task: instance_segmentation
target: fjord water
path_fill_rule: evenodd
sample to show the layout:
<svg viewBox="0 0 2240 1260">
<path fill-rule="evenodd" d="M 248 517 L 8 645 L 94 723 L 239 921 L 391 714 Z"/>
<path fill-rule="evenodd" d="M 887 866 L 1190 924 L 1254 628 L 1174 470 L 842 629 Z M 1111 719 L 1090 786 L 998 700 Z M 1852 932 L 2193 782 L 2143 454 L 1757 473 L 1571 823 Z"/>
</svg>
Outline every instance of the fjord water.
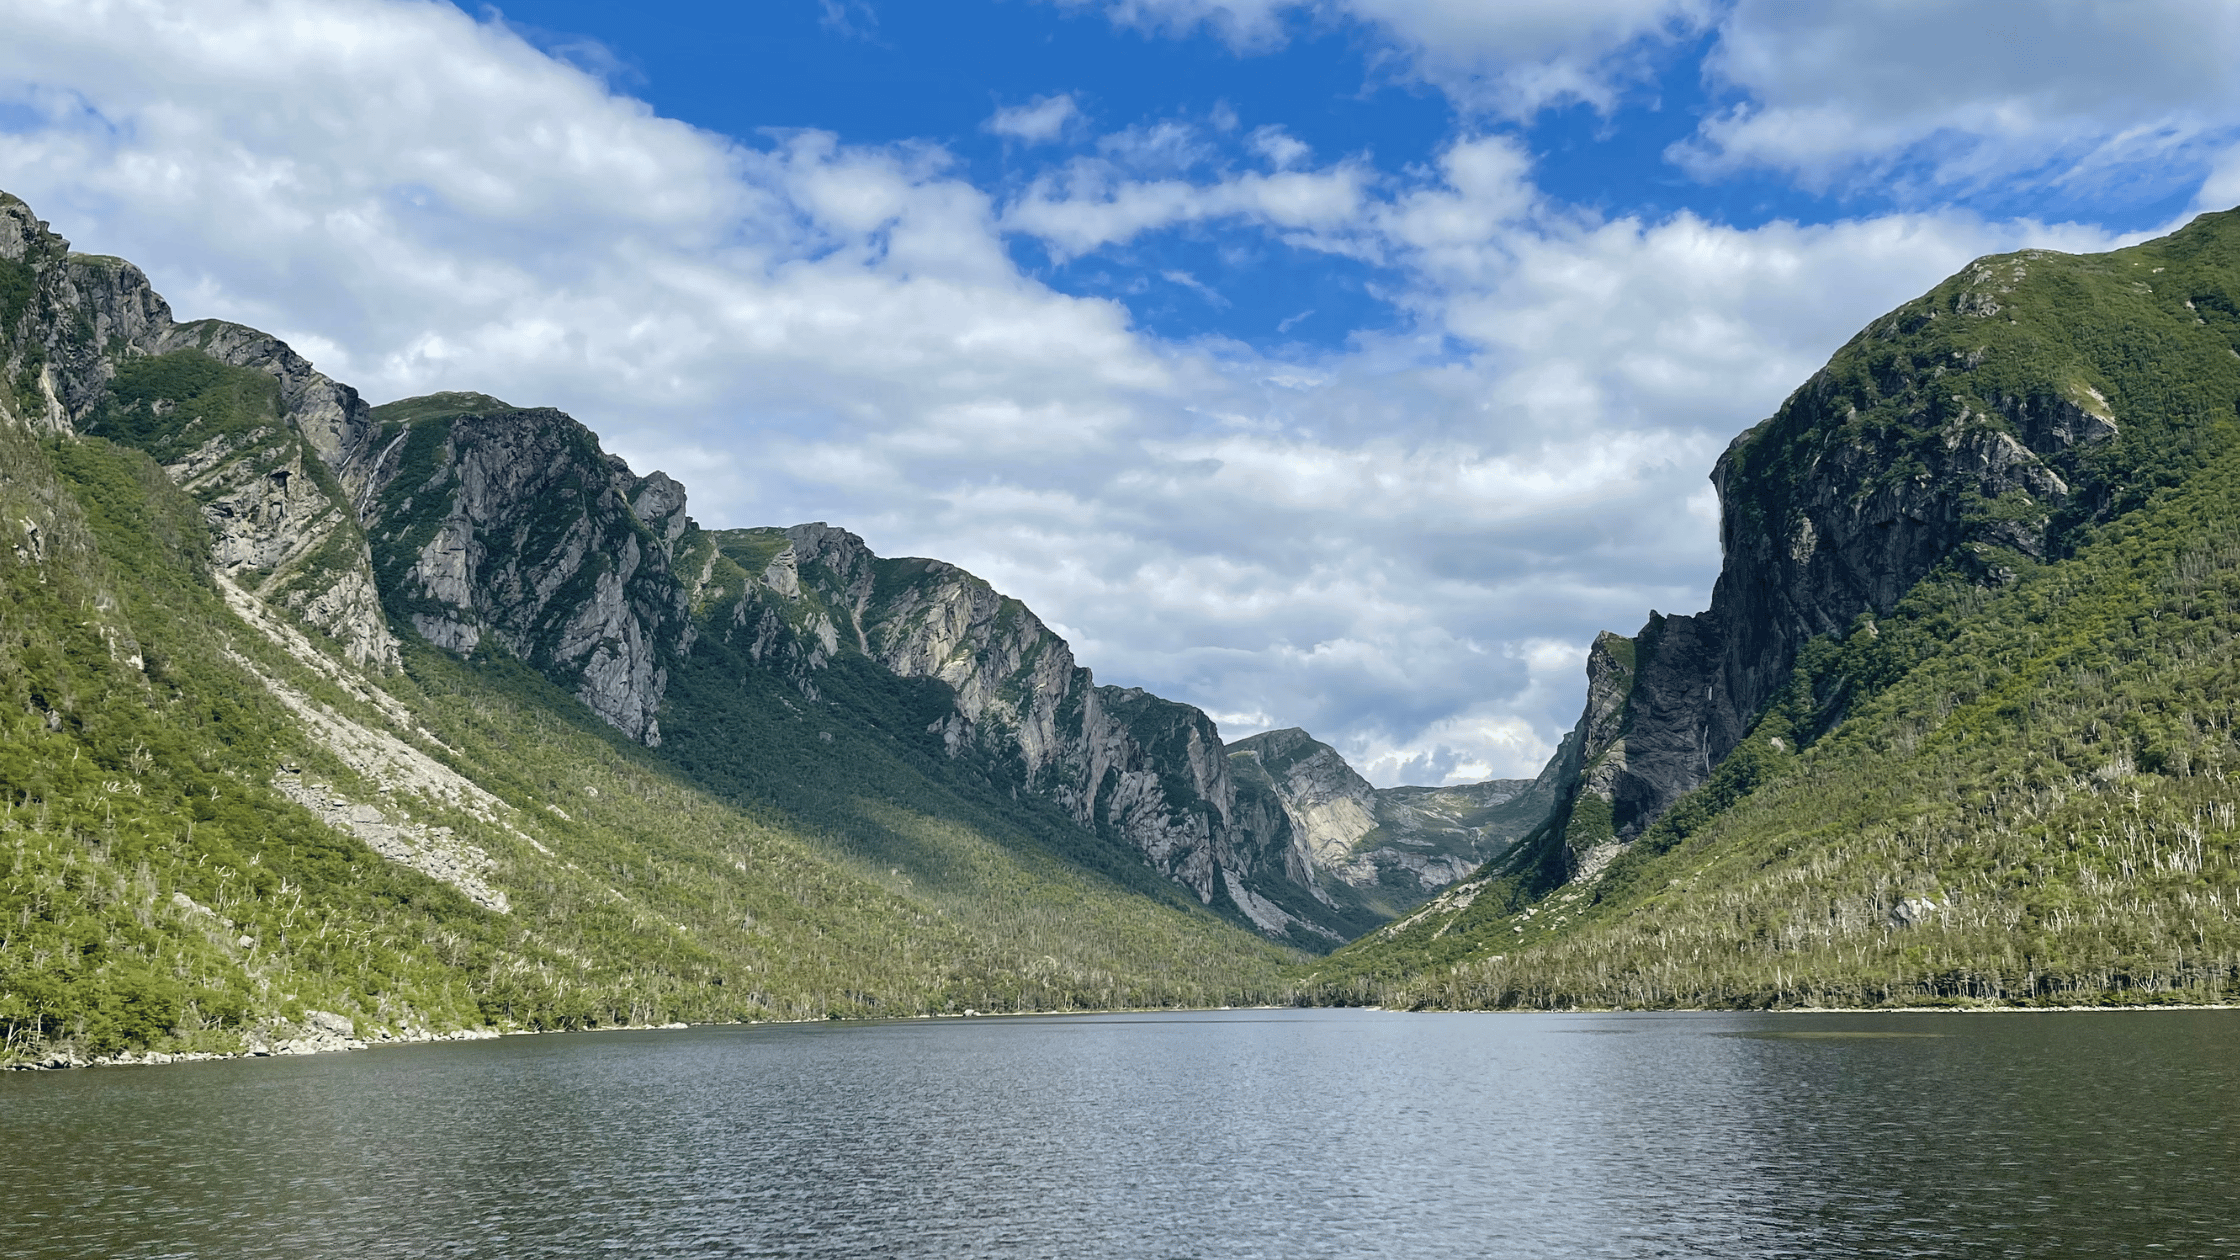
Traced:
<svg viewBox="0 0 2240 1260">
<path fill-rule="evenodd" d="M 0 1256 L 1080 1256 L 1159 1257 L 2240 1255 L 2240 1013 L 1411 1015 L 1320 1009 L 715 1029 L 528 1037 L 293 1059 L 10 1075 L 0 1083 Z"/>
</svg>

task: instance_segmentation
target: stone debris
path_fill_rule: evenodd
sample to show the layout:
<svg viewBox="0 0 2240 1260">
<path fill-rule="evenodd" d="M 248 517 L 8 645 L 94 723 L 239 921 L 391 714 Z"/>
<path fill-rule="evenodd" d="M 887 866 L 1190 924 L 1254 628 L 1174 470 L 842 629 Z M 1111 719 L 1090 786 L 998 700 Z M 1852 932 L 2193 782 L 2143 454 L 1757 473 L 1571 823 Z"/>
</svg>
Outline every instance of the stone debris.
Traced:
<svg viewBox="0 0 2240 1260">
<path fill-rule="evenodd" d="M 175 907 L 187 913 L 217 919 L 216 912 L 198 902 L 184 892 L 174 891 L 170 900 Z"/>
<path fill-rule="evenodd" d="M 381 856 L 455 887 L 478 905 L 502 914 L 511 912 L 507 894 L 486 882 L 492 860 L 481 849 L 458 838 L 451 828 L 394 820 L 378 806 L 352 801 L 329 788 L 283 770 L 273 785 L 282 793 L 319 816 L 330 827 L 355 836 Z"/>
<path fill-rule="evenodd" d="M 1274 903 L 1245 887 L 1236 874 L 1226 868 L 1219 868 L 1225 889 L 1232 900 L 1255 925 L 1268 935 L 1280 938 L 1296 927 L 1341 944 L 1344 938 L 1317 924 L 1290 914 Z"/>
<path fill-rule="evenodd" d="M 236 1059 L 294 1056 L 361 1050 L 373 1046 L 487 1040 L 505 1035 L 495 1028 L 474 1028 L 439 1031 L 409 1024 L 401 1029 L 377 1028 L 364 1038 L 356 1036 L 354 1023 L 348 1016 L 309 1009 L 300 1023 L 272 1025 L 246 1034 L 241 1052 L 191 1051 L 126 1051 L 113 1055 L 88 1058 L 70 1049 L 59 1049 L 8 1065 L 13 1070 L 58 1070 L 74 1068 L 116 1066 L 151 1066 Z M 683 1024 L 669 1024 L 662 1027 L 683 1028 Z"/>
<path fill-rule="evenodd" d="M 300 1024 L 291 1028 L 287 1026 L 251 1033 L 247 1041 L 246 1053 L 251 1057 L 264 1057 L 276 1055 L 302 1055 L 364 1049 L 368 1043 L 356 1037 L 354 1021 L 348 1017 L 331 1012 L 308 1010 Z"/>
<path fill-rule="evenodd" d="M 1889 913 L 1889 921 L 1893 927 L 1912 927 L 1925 922 L 1937 914 L 1940 908 L 1936 901 L 1920 897 L 1906 897 L 1895 904 Z"/>
<path fill-rule="evenodd" d="M 312 1010 L 299 1023 L 271 1025 L 248 1033 L 241 1052 L 189 1051 L 128 1051 L 89 1058 L 64 1047 L 6 1064 L 7 1070 L 57 1070 L 86 1067 L 149 1066 L 222 1060 L 296 1056 L 368 1049 L 377 1046 L 491 1040 L 510 1035 L 528 1035 L 536 1030 L 503 1031 L 488 1027 L 438 1031 L 409 1023 L 399 1028 L 377 1027 L 364 1037 L 356 1036 L 353 1020 L 340 1014 Z M 682 1022 L 604 1026 L 600 1031 L 682 1030 L 690 1026 Z"/>
</svg>

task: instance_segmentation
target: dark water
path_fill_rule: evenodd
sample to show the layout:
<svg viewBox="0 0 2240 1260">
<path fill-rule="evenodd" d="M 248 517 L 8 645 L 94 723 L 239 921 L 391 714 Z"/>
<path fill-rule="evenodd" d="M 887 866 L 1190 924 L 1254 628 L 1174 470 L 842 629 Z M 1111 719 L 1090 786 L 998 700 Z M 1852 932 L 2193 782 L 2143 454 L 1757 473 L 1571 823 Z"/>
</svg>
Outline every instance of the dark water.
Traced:
<svg viewBox="0 0 2240 1260">
<path fill-rule="evenodd" d="M 2240 1012 L 1990 1015 L 1433 1015 L 1286 1011 L 591 1034 L 159 1068 L 8 1074 L 0 1080 L 0 1256 L 912 1256 L 945 1257 L 2240 1256 Z"/>
</svg>

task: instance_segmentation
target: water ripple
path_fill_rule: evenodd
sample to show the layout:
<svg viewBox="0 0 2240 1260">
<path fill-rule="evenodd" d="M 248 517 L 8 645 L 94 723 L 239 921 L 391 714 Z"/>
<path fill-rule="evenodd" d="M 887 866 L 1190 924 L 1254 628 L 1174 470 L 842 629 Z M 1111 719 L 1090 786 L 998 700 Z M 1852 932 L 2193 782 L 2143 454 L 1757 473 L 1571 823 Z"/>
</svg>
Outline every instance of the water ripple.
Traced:
<svg viewBox="0 0 2240 1260">
<path fill-rule="evenodd" d="M 1424 1015 L 1312 1010 L 755 1028 L 517 1038 L 326 1057 L 12 1076 L 0 1081 L 0 1257 L 1106 1257 L 1236 1260 L 1312 1257 L 2240 1256 L 2230 1188 L 2240 1171 L 2238 1012 L 1981 1015 Z"/>
</svg>

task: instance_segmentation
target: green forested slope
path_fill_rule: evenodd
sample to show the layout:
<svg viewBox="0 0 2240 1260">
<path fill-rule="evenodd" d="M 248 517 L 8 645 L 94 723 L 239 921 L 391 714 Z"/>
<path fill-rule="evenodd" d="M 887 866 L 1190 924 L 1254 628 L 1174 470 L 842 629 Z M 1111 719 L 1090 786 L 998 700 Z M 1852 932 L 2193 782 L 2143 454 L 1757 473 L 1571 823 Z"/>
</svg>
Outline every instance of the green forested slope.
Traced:
<svg viewBox="0 0 2240 1260">
<path fill-rule="evenodd" d="M 677 1019 L 780 1018 L 1247 1001 L 1273 994 L 1279 952 L 1209 915 L 1002 837 L 1004 822 L 852 747 L 853 790 L 791 781 L 776 795 L 708 791 L 678 762 L 623 740 L 558 689 L 500 653 L 464 661 L 407 641 L 405 673 L 381 681 L 421 729 L 413 744 L 509 804 L 483 816 L 418 797 L 390 799 L 306 729 L 260 675 L 367 729 L 386 729 L 380 707 L 277 647 L 229 612 L 212 582 L 200 509 L 142 453 L 96 438 L 42 440 L 0 423 L 0 498 L 15 555 L 0 559 L 0 863 L 0 1057 L 132 1047 L 235 1049 L 248 1031 L 336 1010 L 371 1028 L 570 1027 Z M 300 778 L 357 801 L 398 807 L 489 855 L 488 880 L 511 900 L 501 914 L 329 827 L 273 786 Z M 916 863 L 875 864 L 866 831 L 918 843 Z M 946 873 L 946 886 L 913 887 L 927 873 Z"/>
<path fill-rule="evenodd" d="M 2035 400 L 2089 399 L 2115 432 L 2060 459 L 2065 495 L 1962 498 L 1958 543 L 1896 603 L 1802 645 L 1782 686 L 1719 768 L 1593 875 L 1566 877 L 1565 835 L 1597 800 L 1580 792 L 1540 834 L 1427 909 L 1312 966 L 1306 983 L 1326 999 L 1471 1006 L 1883 1004 L 1953 1001 L 2042 1002 L 2224 999 L 2240 987 L 2240 794 L 2226 778 L 2240 759 L 2232 734 L 2240 608 L 2240 387 L 2240 223 L 2218 214 L 2174 237 L 2105 256 L 1989 259 L 1862 333 L 1773 420 L 1737 445 L 1726 510 L 1756 514 L 1750 528 L 1783 540 L 1827 467 L 1864 448 L 1881 460 L 1856 494 L 1950 475 L 1938 460 L 1982 429 L 2027 436 Z"/>
</svg>

